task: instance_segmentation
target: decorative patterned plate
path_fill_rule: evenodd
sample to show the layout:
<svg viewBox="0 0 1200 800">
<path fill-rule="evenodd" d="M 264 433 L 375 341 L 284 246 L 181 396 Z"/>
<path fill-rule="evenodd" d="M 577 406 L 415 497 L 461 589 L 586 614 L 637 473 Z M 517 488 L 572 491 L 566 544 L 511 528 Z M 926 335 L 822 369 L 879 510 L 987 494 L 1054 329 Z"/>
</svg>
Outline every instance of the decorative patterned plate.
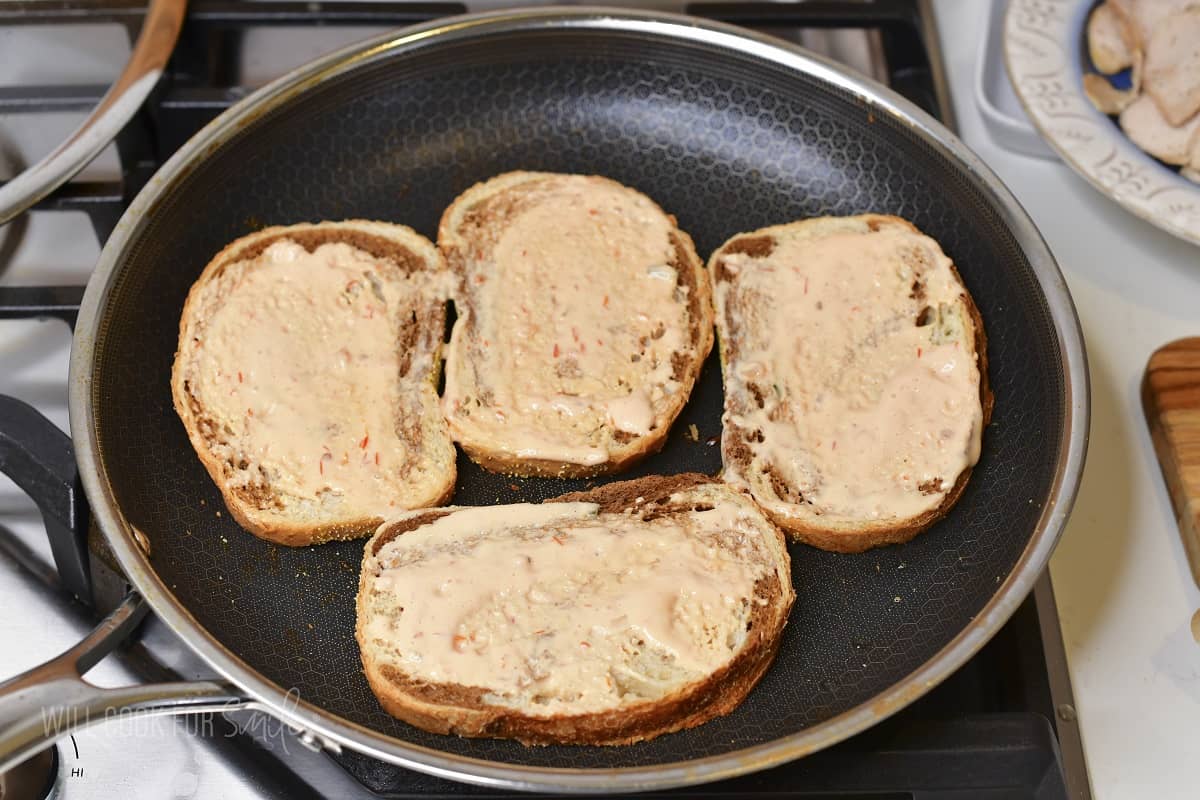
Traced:
<svg viewBox="0 0 1200 800">
<path fill-rule="evenodd" d="M 1177 236 L 1200 245 L 1200 187 L 1139 149 L 1124 134 L 1114 120 L 1095 109 L 1084 95 L 1082 77 L 1091 67 L 1084 42 L 1087 16 L 1096 3 L 1085 0 L 1012 0 L 1005 20 L 1004 51 L 1007 68 L 1018 98 L 1035 126 L 1066 163 L 1106 195 L 1132 213 Z"/>
</svg>

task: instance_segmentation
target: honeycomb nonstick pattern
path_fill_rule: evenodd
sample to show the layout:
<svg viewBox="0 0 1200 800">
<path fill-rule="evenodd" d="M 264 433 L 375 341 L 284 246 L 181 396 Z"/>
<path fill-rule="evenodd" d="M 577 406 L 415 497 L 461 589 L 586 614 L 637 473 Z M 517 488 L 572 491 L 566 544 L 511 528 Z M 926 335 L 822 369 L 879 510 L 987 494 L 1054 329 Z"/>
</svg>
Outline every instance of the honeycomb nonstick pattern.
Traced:
<svg viewBox="0 0 1200 800">
<path fill-rule="evenodd" d="M 191 613 L 227 648 L 269 679 L 334 714 L 410 742 L 462 755 L 517 764 L 575 767 L 650 765 L 715 755 L 785 736 L 849 710 L 903 679 L 961 632 L 991 597 L 1023 551 L 1049 492 L 1064 419 L 1063 374 L 1048 311 L 1029 265 L 999 216 L 965 170 L 922 143 L 906 126 L 821 82 L 732 52 L 632 34 L 540 31 L 463 43 L 360 65 L 353 73 L 310 89 L 275 112 L 250 119 L 238 136 L 183 173 L 129 247 L 97 340 L 94 383 L 100 456 L 124 515 L 150 538 L 154 568 Z M 432 238 L 441 209 L 472 183 L 512 168 L 601 173 L 649 193 L 693 235 L 703 257 L 735 232 L 813 215 L 883 212 L 904 216 L 938 239 L 957 264 L 985 319 L 996 407 L 978 468 L 960 502 L 944 521 L 909 544 L 856 555 L 835 555 L 800 546 L 791 547 L 797 601 L 775 665 L 739 710 L 699 728 L 627 748 L 526 748 L 511 742 L 449 738 L 421 732 L 382 713 L 362 676 L 352 630 L 362 542 L 292 550 L 261 542 L 236 526 L 191 448 L 172 408 L 169 377 L 184 294 L 212 254 L 232 239 L 267 224 L 354 217 L 404 221 Z M 722 392 L 715 354 L 663 450 L 627 475 L 717 470 Z M 484 473 L 462 457 L 456 503 L 475 504 L 535 500 L 591 485 L 581 481 L 519 480 Z"/>
</svg>

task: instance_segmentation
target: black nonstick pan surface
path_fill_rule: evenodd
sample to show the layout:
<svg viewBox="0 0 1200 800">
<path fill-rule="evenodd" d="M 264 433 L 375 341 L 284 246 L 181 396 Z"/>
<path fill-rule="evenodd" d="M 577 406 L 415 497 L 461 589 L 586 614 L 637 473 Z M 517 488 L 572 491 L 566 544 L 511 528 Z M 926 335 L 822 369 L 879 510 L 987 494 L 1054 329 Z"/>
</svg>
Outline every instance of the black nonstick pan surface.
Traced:
<svg viewBox="0 0 1200 800">
<path fill-rule="evenodd" d="M 557 769 L 638 771 L 642 786 L 699 781 L 761 767 L 831 743 L 902 707 L 974 652 L 1014 609 L 1044 565 L 1075 491 L 1086 429 L 1086 373 L 1073 310 L 1054 263 L 1024 214 L 994 177 L 939 126 L 882 88 L 847 77 L 823 62 L 719 26 L 667 16 L 558 10 L 501 15 L 465 23 L 444 23 L 326 59 L 239 105 L 185 147 L 138 199 L 107 246 L 81 315 L 73 371 L 72 419 L 89 497 L 130 578 L 164 619 L 235 682 L 273 706 L 291 689 L 301 702 L 295 717 L 348 747 L 451 776 L 529 786 L 582 786 Z M 791 545 L 797 600 L 775 665 L 738 710 L 698 728 L 626 748 L 543 747 L 433 735 L 396 721 L 381 710 L 362 675 L 352 629 L 362 541 L 288 550 L 260 540 L 238 528 L 191 447 L 172 406 L 169 380 L 183 298 L 210 257 L 231 240 L 265 225 L 354 217 L 405 222 L 433 239 L 440 213 L 457 194 L 475 182 L 514 168 L 602 174 L 638 188 L 676 216 L 704 258 L 731 234 L 804 217 L 877 212 L 901 215 L 938 240 L 957 265 L 985 320 L 995 409 L 978 466 L 961 500 L 946 518 L 908 544 L 848 556 Z M 721 377 L 715 350 L 664 449 L 624 476 L 720 470 Z M 535 500 L 595 485 L 586 481 L 518 479 L 487 473 L 460 456 L 457 505 Z M 148 559 L 133 546 L 130 525 L 144 533 L 151 545 Z"/>
</svg>

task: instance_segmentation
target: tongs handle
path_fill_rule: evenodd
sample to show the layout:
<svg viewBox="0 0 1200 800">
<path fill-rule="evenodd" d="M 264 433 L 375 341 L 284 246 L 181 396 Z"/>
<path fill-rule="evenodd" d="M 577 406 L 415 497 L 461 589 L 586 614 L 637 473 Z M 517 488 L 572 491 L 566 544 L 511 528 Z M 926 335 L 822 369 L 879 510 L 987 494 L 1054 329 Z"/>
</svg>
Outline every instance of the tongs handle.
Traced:
<svg viewBox="0 0 1200 800">
<path fill-rule="evenodd" d="M 139 594 L 132 592 L 79 643 L 54 659 L 0 684 L 0 774 L 49 746 L 59 738 L 93 723 L 124 717 L 230 711 L 257 706 L 256 702 L 246 697 L 230 684 L 217 681 L 186 681 L 107 688 L 98 687 L 84 680 L 81 676 L 102 659 L 135 628 L 146 615 L 148 608 Z"/>
</svg>

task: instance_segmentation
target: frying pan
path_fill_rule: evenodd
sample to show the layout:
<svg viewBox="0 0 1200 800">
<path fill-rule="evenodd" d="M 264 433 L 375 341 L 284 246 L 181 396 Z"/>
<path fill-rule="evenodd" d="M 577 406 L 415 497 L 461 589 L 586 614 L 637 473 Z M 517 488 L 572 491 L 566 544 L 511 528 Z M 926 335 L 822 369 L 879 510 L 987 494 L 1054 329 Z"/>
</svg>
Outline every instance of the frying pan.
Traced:
<svg viewBox="0 0 1200 800">
<path fill-rule="evenodd" d="M 230 109 L 185 145 L 138 195 L 105 247 L 79 314 L 71 365 L 70 408 L 76 459 L 93 515 L 135 593 L 85 646 L 1 698 L 0 722 L 27 719 L 39 703 L 83 705 L 83 721 L 109 713 L 161 713 L 248 705 L 280 717 L 314 747 L 348 748 L 417 770 L 475 783 L 519 788 L 609 792 L 700 783 L 777 765 L 844 739 L 912 702 L 967 660 L 1010 616 L 1046 564 L 1075 496 L 1085 451 L 1089 407 L 1085 356 L 1072 303 L 1051 255 L 1025 213 L 989 169 L 939 124 L 897 95 L 800 49 L 732 27 L 674 15 L 597 9 L 541 9 L 454 18 L 385 35 L 304 66 Z M 246 534 L 230 519 L 172 409 L 169 378 L 183 298 L 209 257 L 229 241 L 263 225 L 355 217 L 403 221 L 432 237 L 442 208 L 471 183 L 511 169 L 600 173 L 642 190 L 672 212 L 706 255 L 733 233 L 804 217 L 874 211 L 902 215 L 936 238 L 954 259 L 985 320 L 995 411 L 977 468 L 961 500 L 944 520 L 910 543 L 851 556 L 791 546 L 797 600 L 775 664 L 740 709 L 698 728 L 629 747 L 524 747 L 513 742 L 437 736 L 396 721 L 381 710 L 362 675 L 352 629 L 362 541 L 285 550 Z M 138 597 L 228 681 L 98 690 L 75 677 L 96 658 L 88 648 L 129 626 L 140 608 Z M 714 354 L 662 451 L 626 475 L 718 470 L 722 388 Z M 585 487 L 585 481 L 517 480 L 486 473 L 462 458 L 455 504 L 533 501 Z M 3 754 L 28 753 L 38 745 L 23 722 L 0 738 Z M 65 698 L 44 689 L 47 675 L 73 691 Z"/>
</svg>

